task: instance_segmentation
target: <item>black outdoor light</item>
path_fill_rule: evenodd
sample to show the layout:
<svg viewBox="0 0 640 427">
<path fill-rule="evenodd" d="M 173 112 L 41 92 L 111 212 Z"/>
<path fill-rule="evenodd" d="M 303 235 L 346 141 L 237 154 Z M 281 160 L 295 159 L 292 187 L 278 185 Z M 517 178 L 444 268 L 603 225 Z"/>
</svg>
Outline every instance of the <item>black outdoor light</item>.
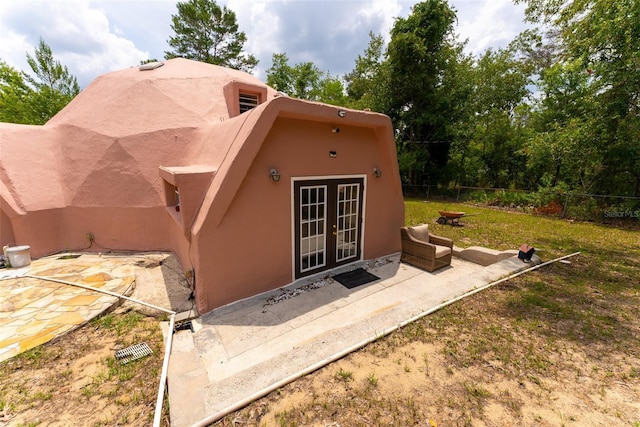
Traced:
<svg viewBox="0 0 640 427">
<path fill-rule="evenodd" d="M 379 178 L 381 177 L 382 173 L 382 171 L 376 167 L 374 167 L 373 172 L 374 177 Z"/>
<path fill-rule="evenodd" d="M 270 171 L 270 179 L 274 182 L 276 182 L 280 180 L 280 174 L 277 169 L 273 168 Z"/>
<path fill-rule="evenodd" d="M 346 113 L 346 111 L 344 110 L 338 110 L 338 113 L 337 113 L 340 118 L 345 117 Z"/>
</svg>

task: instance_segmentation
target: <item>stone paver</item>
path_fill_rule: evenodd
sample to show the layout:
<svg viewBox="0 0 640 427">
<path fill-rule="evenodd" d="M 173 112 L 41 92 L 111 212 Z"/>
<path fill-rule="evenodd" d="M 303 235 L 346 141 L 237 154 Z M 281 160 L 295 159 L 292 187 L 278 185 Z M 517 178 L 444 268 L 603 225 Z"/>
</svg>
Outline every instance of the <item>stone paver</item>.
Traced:
<svg viewBox="0 0 640 427">
<path fill-rule="evenodd" d="M 175 264 L 175 257 L 165 253 L 115 255 L 83 254 L 77 258 L 65 258 L 59 254 L 33 260 L 30 266 L 17 269 L 0 269 L 0 362 L 51 340 L 74 329 L 106 311 L 119 301 L 116 297 L 77 287 L 48 280 L 41 278 L 51 278 L 109 291 L 119 294 L 131 295 L 136 286 L 136 276 L 144 270 L 160 269 L 162 262 L 169 260 Z M 163 288 L 166 284 L 161 280 L 153 283 L 145 282 L 145 286 Z M 167 301 L 154 301 L 156 305 L 171 309 L 171 304 Z M 189 290 L 185 290 L 181 293 L 188 295 Z"/>
</svg>

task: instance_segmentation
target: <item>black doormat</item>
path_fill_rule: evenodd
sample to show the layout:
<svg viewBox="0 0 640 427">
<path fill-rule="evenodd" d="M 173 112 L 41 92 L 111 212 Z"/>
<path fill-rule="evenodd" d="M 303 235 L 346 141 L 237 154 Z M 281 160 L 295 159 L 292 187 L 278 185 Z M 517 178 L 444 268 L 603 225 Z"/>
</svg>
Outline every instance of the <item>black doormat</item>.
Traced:
<svg viewBox="0 0 640 427">
<path fill-rule="evenodd" d="M 380 279 L 380 278 L 368 272 L 361 268 L 347 272 L 342 273 L 332 277 L 332 278 L 340 283 L 347 288 L 351 289 L 364 284 Z"/>
</svg>

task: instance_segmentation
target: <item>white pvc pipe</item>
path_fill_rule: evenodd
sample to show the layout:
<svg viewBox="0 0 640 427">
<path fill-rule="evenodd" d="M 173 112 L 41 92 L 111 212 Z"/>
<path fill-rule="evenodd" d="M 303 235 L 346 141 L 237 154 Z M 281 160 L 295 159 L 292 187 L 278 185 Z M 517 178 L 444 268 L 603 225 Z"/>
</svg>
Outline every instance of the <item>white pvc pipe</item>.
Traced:
<svg viewBox="0 0 640 427">
<path fill-rule="evenodd" d="M 173 331 L 175 323 L 175 318 L 176 312 L 123 295 L 106 290 L 54 278 L 29 275 L 23 276 L 36 279 L 54 282 L 77 287 L 84 289 L 101 293 L 123 299 L 164 312 L 170 314 L 169 328 L 167 334 L 167 340 L 165 344 L 165 351 L 158 392 L 154 417 L 153 427 L 160 427 L 165 387 L 168 369 L 168 365 L 172 342 Z"/>
<path fill-rule="evenodd" d="M 468 292 L 421 313 L 395 326 L 389 328 L 378 335 L 366 339 L 350 347 L 324 359 L 251 395 L 248 397 L 213 414 L 193 424 L 192 427 L 205 427 L 233 412 L 238 410 L 276 390 L 337 360 L 338 360 L 378 339 L 391 333 L 405 326 L 439 310 L 464 298 L 472 295 L 490 287 L 555 262 L 580 254 L 580 251 L 575 253 L 554 259 L 521 271 Z"/>
<path fill-rule="evenodd" d="M 159 386 L 154 417 L 153 427 L 159 427 L 161 421 L 165 387 L 168 370 L 169 355 L 171 350 L 173 333 L 175 321 L 175 313 L 173 313 L 170 318 L 169 327 L 167 334 L 167 339 L 165 347 L 165 353 Z"/>
<path fill-rule="evenodd" d="M 138 300 L 129 297 L 124 295 L 120 294 L 107 290 L 96 288 L 89 286 L 67 281 L 54 278 L 37 276 L 27 274 L 22 277 L 28 277 L 48 281 L 64 284 L 109 295 L 122 299 L 134 302 L 172 315 L 176 312 Z"/>
</svg>

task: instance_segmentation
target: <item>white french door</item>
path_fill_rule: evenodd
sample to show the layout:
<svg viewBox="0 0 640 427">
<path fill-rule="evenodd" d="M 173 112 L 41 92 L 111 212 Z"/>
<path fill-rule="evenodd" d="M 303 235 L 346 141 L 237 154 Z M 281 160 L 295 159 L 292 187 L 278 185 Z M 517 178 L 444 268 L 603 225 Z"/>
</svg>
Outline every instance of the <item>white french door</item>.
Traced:
<svg viewBox="0 0 640 427">
<path fill-rule="evenodd" d="M 364 178 L 347 178 L 309 181 L 298 181 L 294 183 L 295 229 L 295 272 L 296 278 L 315 273 L 360 259 L 361 248 L 362 216 L 362 203 L 364 188 Z"/>
</svg>

